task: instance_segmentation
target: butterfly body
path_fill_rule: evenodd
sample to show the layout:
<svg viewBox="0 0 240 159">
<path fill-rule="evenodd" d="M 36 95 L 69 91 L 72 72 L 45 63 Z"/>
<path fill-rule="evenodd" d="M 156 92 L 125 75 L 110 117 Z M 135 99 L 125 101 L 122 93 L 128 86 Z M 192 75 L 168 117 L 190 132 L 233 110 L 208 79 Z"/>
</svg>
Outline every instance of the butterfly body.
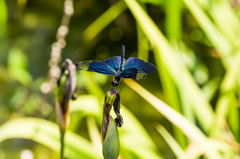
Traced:
<svg viewBox="0 0 240 159">
<path fill-rule="evenodd" d="M 146 73 L 150 73 L 156 71 L 156 67 L 150 63 L 144 61 L 138 58 L 134 57 L 130 57 L 127 61 L 124 67 L 123 66 L 125 62 L 124 56 L 125 52 L 125 48 L 123 45 L 122 50 L 122 55 L 109 58 L 105 60 L 101 61 L 90 61 L 92 60 L 82 61 L 75 65 L 80 70 L 89 71 L 107 75 L 114 75 L 114 78 L 111 84 L 115 87 L 116 85 L 117 87 L 121 78 L 130 78 L 140 80 L 144 78 L 146 74 Z"/>
</svg>

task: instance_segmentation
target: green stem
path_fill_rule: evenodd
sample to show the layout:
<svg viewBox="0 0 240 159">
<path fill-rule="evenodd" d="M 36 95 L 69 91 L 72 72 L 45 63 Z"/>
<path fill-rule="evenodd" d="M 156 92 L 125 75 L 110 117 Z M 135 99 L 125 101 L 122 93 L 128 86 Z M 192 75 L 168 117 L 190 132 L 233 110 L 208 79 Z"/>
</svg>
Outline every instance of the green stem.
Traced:
<svg viewBox="0 0 240 159">
<path fill-rule="evenodd" d="M 60 140 L 61 144 L 60 157 L 60 159 L 64 159 L 64 140 L 65 132 L 61 132 L 60 134 L 61 136 Z"/>
</svg>

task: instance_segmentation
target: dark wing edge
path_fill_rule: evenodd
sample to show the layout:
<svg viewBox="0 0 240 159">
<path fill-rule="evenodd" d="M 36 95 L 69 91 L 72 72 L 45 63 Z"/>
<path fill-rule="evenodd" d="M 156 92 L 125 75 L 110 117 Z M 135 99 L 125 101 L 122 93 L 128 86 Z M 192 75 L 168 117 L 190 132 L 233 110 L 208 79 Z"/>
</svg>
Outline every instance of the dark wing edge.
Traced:
<svg viewBox="0 0 240 159">
<path fill-rule="evenodd" d="M 85 60 L 87 61 L 82 61 L 77 63 L 76 66 L 79 70 L 94 72 L 107 75 L 115 75 L 116 73 L 116 71 L 111 67 L 103 62 L 99 61 Z"/>
</svg>

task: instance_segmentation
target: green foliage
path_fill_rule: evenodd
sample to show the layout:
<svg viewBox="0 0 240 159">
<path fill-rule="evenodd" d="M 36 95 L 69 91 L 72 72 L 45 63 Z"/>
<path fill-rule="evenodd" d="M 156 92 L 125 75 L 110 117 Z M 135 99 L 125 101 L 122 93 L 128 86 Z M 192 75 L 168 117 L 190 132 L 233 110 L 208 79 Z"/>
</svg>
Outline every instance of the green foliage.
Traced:
<svg viewBox="0 0 240 159">
<path fill-rule="evenodd" d="M 120 56 L 122 43 L 126 46 L 126 57 L 136 56 L 152 63 L 156 64 L 158 73 L 149 74 L 138 84 L 131 80 L 124 80 L 120 94 L 121 98 L 121 112 L 124 122 L 123 127 L 118 128 L 120 143 L 120 157 L 129 159 L 134 158 L 160 158 L 198 158 L 202 155 L 206 158 L 239 158 L 240 126 L 239 93 L 240 51 L 239 42 L 240 37 L 239 28 L 240 24 L 239 3 L 223 0 L 214 1 L 210 0 L 171 0 L 167 1 L 157 0 L 128 0 L 120 1 L 110 5 L 106 2 L 99 3 L 95 0 L 74 2 L 75 13 L 68 29 L 69 34 L 66 40 L 66 47 L 63 51 L 62 59 L 67 57 L 73 59 L 75 63 L 86 59 L 101 60 L 114 56 Z M 9 50 L 2 55 L 8 55 L 8 61 L 0 64 L 0 85 L 3 90 L 0 97 L 0 157 L 17 158 L 12 154 L 19 154 L 22 149 L 31 149 L 36 157 L 36 150 L 40 147 L 39 143 L 45 146 L 47 154 L 54 152 L 59 152 L 59 135 L 58 128 L 55 123 L 55 113 L 52 113 L 56 95 L 52 93 L 45 95 L 41 93 L 43 83 L 47 78 L 47 63 L 55 33 L 62 15 L 62 2 L 49 1 L 43 2 L 36 1 L 27 3 L 25 7 L 26 11 L 22 12 L 25 1 L 18 1 L 16 11 L 10 2 L 0 0 L 0 31 L 1 44 L 5 49 L 9 40 Z M 66 156 L 70 158 L 101 158 L 102 146 L 100 140 L 100 131 L 102 115 L 102 103 L 104 99 L 104 93 L 111 89 L 110 81 L 107 76 L 86 72 L 78 72 L 78 100 L 70 102 L 71 121 L 66 136 Z M 40 3 L 52 9 L 46 16 Z M 7 147 L 13 147 L 11 141 L 21 143 L 17 150 Z M 119 41 L 112 39 L 112 35 L 121 35 Z M 21 141 L 17 141 L 16 138 L 29 139 Z M 46 155 L 51 159 L 57 156 Z M 49 120 L 37 119 L 41 117 Z M 33 116 L 28 119 L 24 116 Z M 26 143 L 31 140 L 36 142 Z M 160 122 L 162 126 L 157 126 Z"/>
<path fill-rule="evenodd" d="M 44 145 L 50 148 L 55 151 L 59 151 L 60 144 L 59 141 L 60 136 L 57 124 L 41 119 L 33 118 L 20 118 L 22 119 L 18 119 L 10 121 L 4 124 L 0 127 L 0 142 L 7 139 L 17 138 L 21 138 L 28 139 L 35 141 Z M 92 153 L 94 150 L 90 142 L 78 135 L 72 132 L 67 132 L 66 135 L 66 140 L 65 147 L 66 156 L 70 158 L 78 158 L 78 156 L 81 156 L 85 158 L 99 158 L 96 153 Z"/>
<path fill-rule="evenodd" d="M 28 65 L 27 57 L 22 53 L 20 49 L 14 48 L 10 50 L 8 60 L 8 64 L 9 72 L 13 79 L 17 80 L 25 86 L 29 84 L 32 80 L 30 75 L 28 71 L 27 70 L 27 63 Z"/>
<path fill-rule="evenodd" d="M 104 141 L 103 142 L 103 147 L 102 147 L 104 159 L 117 159 L 119 154 L 120 144 L 118 132 L 117 127 L 114 121 L 110 115 L 110 117 L 109 124 L 108 124 L 106 136 Z"/>
</svg>

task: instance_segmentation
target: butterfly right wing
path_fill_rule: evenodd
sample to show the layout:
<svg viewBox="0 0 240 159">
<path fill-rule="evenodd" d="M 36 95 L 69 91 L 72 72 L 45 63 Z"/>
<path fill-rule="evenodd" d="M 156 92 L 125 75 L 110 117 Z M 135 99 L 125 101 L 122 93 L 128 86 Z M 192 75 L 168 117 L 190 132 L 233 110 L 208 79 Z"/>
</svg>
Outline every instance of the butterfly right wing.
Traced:
<svg viewBox="0 0 240 159">
<path fill-rule="evenodd" d="M 151 73 L 155 71 L 156 69 L 156 67 L 150 63 L 144 61 L 138 58 L 134 57 L 130 57 L 127 61 L 125 66 L 124 67 L 124 71 L 126 68 L 126 70 L 130 68 L 136 68 L 141 70 L 146 73 Z"/>
<path fill-rule="evenodd" d="M 107 75 L 115 75 L 116 73 L 115 69 L 106 64 L 106 63 L 99 61 L 85 60 L 87 61 L 82 61 L 77 63 L 76 66 L 79 70 L 88 71 L 94 72 Z"/>
<path fill-rule="evenodd" d="M 146 73 L 150 73 L 155 71 L 156 69 L 156 67 L 150 63 L 144 61 L 138 58 L 132 57 L 130 57 L 127 61 L 125 66 L 123 70 L 119 75 L 120 77 L 125 78 L 130 78 L 140 80 L 144 78 L 146 74 Z"/>
<path fill-rule="evenodd" d="M 142 70 L 138 68 L 134 67 L 130 67 L 132 68 L 125 69 L 118 75 L 122 78 L 130 78 L 139 80 L 143 79 L 146 75 L 146 73 Z"/>
</svg>

